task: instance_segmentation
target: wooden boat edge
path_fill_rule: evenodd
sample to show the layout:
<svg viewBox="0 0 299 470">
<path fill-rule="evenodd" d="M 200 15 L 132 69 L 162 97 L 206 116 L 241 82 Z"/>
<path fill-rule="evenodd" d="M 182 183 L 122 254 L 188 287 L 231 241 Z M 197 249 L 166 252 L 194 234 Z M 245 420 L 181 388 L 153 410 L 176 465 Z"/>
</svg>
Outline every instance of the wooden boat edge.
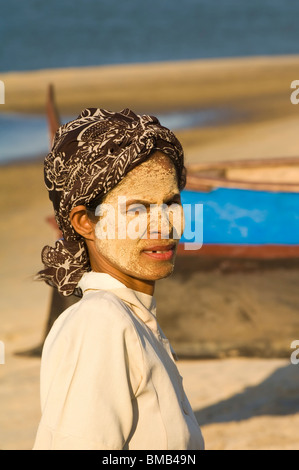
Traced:
<svg viewBox="0 0 299 470">
<path fill-rule="evenodd" d="M 187 174 L 187 180 L 185 188 L 186 190 L 190 190 L 206 192 L 212 191 L 213 189 L 222 188 L 239 189 L 261 191 L 278 192 L 282 192 L 299 193 L 299 184 L 287 183 L 258 182 L 247 181 L 233 180 L 229 180 L 224 178 L 220 178 L 206 177 L 194 174 Z"/>
<path fill-rule="evenodd" d="M 208 244 L 203 244 L 201 248 L 196 250 L 186 250 L 183 243 L 179 243 L 177 250 L 178 255 L 198 257 L 225 257 L 229 258 L 260 259 L 268 260 L 275 259 L 282 259 L 295 258 L 299 259 L 299 245 L 276 245 L 272 244 L 266 245 L 250 245 Z"/>
</svg>

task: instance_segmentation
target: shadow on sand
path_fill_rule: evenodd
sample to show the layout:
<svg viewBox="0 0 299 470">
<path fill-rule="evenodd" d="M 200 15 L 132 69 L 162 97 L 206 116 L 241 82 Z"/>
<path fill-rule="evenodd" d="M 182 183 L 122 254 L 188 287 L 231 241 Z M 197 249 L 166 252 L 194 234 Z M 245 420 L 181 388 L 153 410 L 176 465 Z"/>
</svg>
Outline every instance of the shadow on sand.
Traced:
<svg viewBox="0 0 299 470">
<path fill-rule="evenodd" d="M 235 395 L 230 398 L 196 411 L 195 414 L 200 426 L 208 424 L 235 421 L 240 421 L 248 419 L 252 417 L 266 415 L 274 415 L 278 416 L 294 414 L 299 412 L 299 365 L 290 364 L 277 370 L 261 383 L 255 386 L 248 387 L 242 392 Z"/>
</svg>

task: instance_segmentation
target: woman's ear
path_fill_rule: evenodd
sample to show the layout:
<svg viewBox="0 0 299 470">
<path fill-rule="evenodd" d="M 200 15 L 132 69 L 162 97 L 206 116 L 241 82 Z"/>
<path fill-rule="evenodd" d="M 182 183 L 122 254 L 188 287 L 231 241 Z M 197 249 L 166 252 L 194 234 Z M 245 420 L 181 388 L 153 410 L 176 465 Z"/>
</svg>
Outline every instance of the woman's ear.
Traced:
<svg viewBox="0 0 299 470">
<path fill-rule="evenodd" d="M 86 211 L 86 207 L 82 205 L 73 208 L 70 213 L 70 220 L 73 227 L 76 232 L 88 240 L 94 240 L 94 226 L 92 222 L 89 218 Z"/>
</svg>

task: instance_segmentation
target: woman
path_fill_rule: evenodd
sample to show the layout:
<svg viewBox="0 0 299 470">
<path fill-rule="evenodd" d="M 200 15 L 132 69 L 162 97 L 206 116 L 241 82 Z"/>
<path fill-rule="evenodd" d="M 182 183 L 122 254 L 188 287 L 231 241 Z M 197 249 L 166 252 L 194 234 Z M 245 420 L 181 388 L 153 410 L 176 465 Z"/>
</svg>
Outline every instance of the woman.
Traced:
<svg viewBox="0 0 299 470">
<path fill-rule="evenodd" d="M 117 113 L 92 108 L 84 110 L 77 119 L 61 127 L 56 133 L 52 150 L 45 160 L 45 180 L 54 208 L 56 219 L 64 238 L 56 242 L 55 248 L 45 247 L 41 255 L 46 268 L 39 273 L 39 278 L 56 287 L 64 295 L 78 294 L 83 298 L 59 316 L 45 341 L 41 369 L 41 393 L 42 415 L 33 449 L 102 449 L 106 450 L 137 449 L 203 449 L 203 442 L 200 430 L 182 386 L 182 380 L 173 358 L 173 353 L 157 322 L 155 301 L 153 295 L 156 280 L 169 276 L 173 270 L 176 248 L 182 232 L 180 193 L 185 184 L 185 173 L 183 151 L 176 137 L 154 117 L 137 115 L 127 109 Z"/>
</svg>

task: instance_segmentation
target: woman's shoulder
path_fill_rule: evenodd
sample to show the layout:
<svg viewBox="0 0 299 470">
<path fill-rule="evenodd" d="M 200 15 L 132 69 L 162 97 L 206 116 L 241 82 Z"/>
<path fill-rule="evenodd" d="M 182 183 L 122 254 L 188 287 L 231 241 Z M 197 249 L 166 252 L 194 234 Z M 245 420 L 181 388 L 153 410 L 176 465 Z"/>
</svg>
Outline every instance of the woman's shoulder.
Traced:
<svg viewBox="0 0 299 470">
<path fill-rule="evenodd" d="M 85 293 L 83 298 L 63 312 L 57 319 L 51 329 L 46 339 L 43 350 L 42 370 L 44 374 L 55 373 L 56 369 L 63 360 L 70 370 L 74 370 L 84 363 L 84 366 L 103 370 L 111 354 L 115 361 L 122 361 L 127 355 L 134 359 L 134 372 L 139 381 L 144 365 L 140 338 L 131 317 L 129 308 L 114 293 L 103 290 Z"/>
<path fill-rule="evenodd" d="M 114 328 L 125 328 L 129 326 L 133 326 L 131 311 L 127 305 L 115 294 L 111 292 L 103 290 L 98 290 L 96 291 L 89 291 L 76 303 L 71 306 L 60 315 L 55 322 L 52 328 L 57 331 L 60 330 L 72 330 L 78 328 L 82 330 L 86 328 L 102 328 L 106 325 L 113 325 Z"/>
</svg>

